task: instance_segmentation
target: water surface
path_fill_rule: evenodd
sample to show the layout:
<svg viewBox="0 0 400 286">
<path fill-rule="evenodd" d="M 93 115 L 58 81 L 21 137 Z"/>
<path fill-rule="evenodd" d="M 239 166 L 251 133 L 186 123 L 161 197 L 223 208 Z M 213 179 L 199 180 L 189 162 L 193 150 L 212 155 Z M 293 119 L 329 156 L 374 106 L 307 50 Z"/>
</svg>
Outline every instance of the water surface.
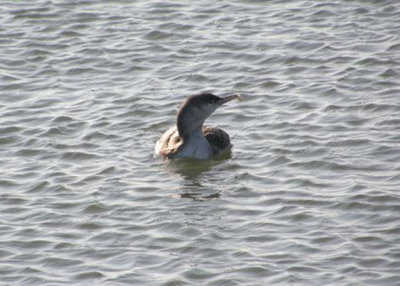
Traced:
<svg viewBox="0 0 400 286">
<path fill-rule="evenodd" d="M 0 5 L 0 273 L 1 285 L 397 285 L 400 280 L 400 83 L 400 7 L 396 1 L 199 1 L 191 3 L 183 1 L 36 1 L 2 1 Z M 231 136 L 234 147 L 231 159 L 204 162 L 165 162 L 153 159 L 153 147 L 160 134 L 174 123 L 176 110 L 186 96 L 204 90 L 224 96 L 238 91 L 244 95 L 244 102 L 232 102 L 215 113 L 207 122 L 225 129 Z"/>
</svg>

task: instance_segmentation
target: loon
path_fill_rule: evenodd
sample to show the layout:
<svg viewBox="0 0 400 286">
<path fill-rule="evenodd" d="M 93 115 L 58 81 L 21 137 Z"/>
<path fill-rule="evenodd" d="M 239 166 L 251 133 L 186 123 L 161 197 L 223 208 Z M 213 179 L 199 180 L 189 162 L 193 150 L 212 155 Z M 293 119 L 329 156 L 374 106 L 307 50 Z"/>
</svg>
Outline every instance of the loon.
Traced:
<svg viewBox="0 0 400 286">
<path fill-rule="evenodd" d="M 183 103 L 180 108 L 177 115 L 177 124 L 166 131 L 157 142 L 155 146 L 155 157 L 161 157 L 165 159 L 186 158 L 192 158 L 202 160 L 207 160 L 224 151 L 230 151 L 232 147 L 229 136 L 226 132 L 219 128 L 213 127 L 203 126 L 204 121 L 219 107 L 223 104 L 237 98 L 242 101 L 242 97 L 238 94 L 225 97 L 220 97 L 208 92 L 202 92 L 202 93 L 188 97 Z"/>
</svg>

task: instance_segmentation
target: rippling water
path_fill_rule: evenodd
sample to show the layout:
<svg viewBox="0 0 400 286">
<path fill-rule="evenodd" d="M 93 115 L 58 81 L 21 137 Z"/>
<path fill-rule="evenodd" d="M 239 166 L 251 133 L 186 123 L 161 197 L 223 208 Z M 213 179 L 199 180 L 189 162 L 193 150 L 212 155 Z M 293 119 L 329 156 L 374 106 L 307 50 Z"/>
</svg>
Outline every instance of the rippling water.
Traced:
<svg viewBox="0 0 400 286">
<path fill-rule="evenodd" d="M 20 1 L 7 0 L 0 5 L 0 285 L 400 285 L 400 6 L 398 1 L 196 1 L 93 1 L 88 0 Z M 233 102 L 216 112 L 208 121 L 230 132 L 234 146 L 232 159 L 203 162 L 163 162 L 152 157 L 154 143 L 163 131 L 173 124 L 177 107 L 186 96 L 205 90 L 212 91 L 219 95 L 242 92 L 244 102 Z"/>
</svg>

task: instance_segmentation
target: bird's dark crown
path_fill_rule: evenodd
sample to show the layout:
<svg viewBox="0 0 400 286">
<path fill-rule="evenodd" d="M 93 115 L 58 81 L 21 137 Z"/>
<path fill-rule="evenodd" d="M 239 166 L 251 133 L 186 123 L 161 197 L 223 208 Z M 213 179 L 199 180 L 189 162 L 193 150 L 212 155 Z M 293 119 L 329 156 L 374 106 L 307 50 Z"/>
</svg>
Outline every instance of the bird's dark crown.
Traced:
<svg viewBox="0 0 400 286">
<path fill-rule="evenodd" d="M 209 92 L 202 92 L 202 93 L 195 95 L 191 96 L 185 101 L 184 105 L 191 104 L 195 104 L 199 105 L 204 104 L 212 104 L 217 102 L 222 99 L 222 98 L 213 94 Z"/>
</svg>

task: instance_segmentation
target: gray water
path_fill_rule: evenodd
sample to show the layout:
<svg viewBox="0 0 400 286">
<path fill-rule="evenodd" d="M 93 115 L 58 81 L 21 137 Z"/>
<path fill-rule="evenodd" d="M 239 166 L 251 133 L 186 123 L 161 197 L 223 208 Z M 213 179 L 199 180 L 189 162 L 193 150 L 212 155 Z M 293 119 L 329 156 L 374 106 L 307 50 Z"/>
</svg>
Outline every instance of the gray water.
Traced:
<svg viewBox="0 0 400 286">
<path fill-rule="evenodd" d="M 127 1 L 92 1 L 88 0 L 20 1 L 2 0 L 0 7 L 0 285 L 400 285 L 400 5 L 398 1 Z M 153 158 L 154 143 L 165 130 L 175 123 L 176 110 L 185 97 L 204 90 L 223 96 L 238 92 L 243 93 L 243 102 L 231 102 L 217 111 L 208 121 L 208 125 L 218 125 L 230 134 L 234 147 L 232 157 L 224 160 L 167 162 Z"/>
</svg>

